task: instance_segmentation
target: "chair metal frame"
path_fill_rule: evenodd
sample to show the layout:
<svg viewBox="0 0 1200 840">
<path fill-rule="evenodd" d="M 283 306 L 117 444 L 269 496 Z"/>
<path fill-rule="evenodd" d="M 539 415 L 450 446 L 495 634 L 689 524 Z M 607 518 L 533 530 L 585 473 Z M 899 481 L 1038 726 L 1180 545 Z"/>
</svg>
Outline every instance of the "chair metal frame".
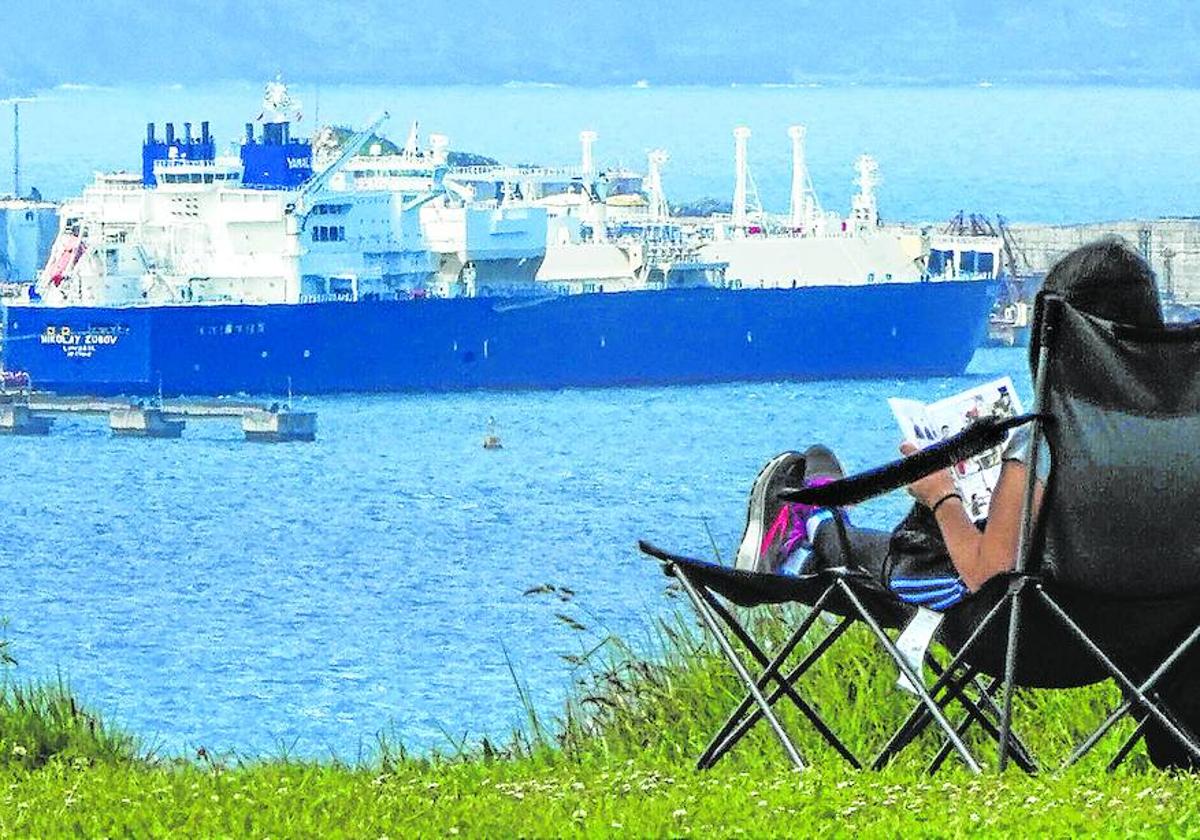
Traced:
<svg viewBox="0 0 1200 840">
<path fill-rule="evenodd" d="M 797 682 L 838 641 L 851 624 L 858 620 L 867 626 L 877 643 L 915 688 L 922 713 L 921 724 L 936 723 L 943 735 L 943 745 L 929 767 L 935 773 L 949 756 L 956 753 L 973 773 L 981 772 L 980 764 L 962 739 L 969 726 L 977 722 L 994 739 L 999 739 L 998 710 L 993 700 L 999 681 L 985 687 L 974 672 L 940 699 L 934 697 L 937 690 L 950 687 L 946 681 L 929 690 L 864 601 L 863 590 L 878 587 L 862 570 L 844 568 L 830 569 L 821 573 L 823 588 L 807 614 L 774 655 L 769 655 L 702 579 L 709 565 L 667 552 L 643 541 L 640 550 L 662 562 L 665 571 L 678 580 L 704 626 L 747 691 L 697 760 L 697 769 L 710 769 L 736 745 L 756 724 L 765 719 L 793 766 L 803 769 L 807 763 L 773 709 L 785 696 L 821 736 L 852 768 L 861 769 L 865 766 L 796 687 Z M 824 614 L 837 618 L 836 624 L 785 673 L 784 668 Z M 1019 740 L 1013 735 L 1015 759 L 1033 773 L 1033 760 Z M 947 704 L 956 700 L 966 711 L 966 717 L 955 725 L 946 714 Z M 829 603 L 839 596 L 850 614 L 838 615 L 827 611 Z M 940 678 L 944 670 L 931 655 L 925 661 Z M 738 654 L 730 635 L 744 648 L 752 662 L 748 663 Z M 761 669 L 756 677 L 750 673 L 754 665 Z M 968 684 L 974 688 L 974 698 L 967 693 Z M 920 733 L 914 730 L 908 740 Z"/>
</svg>

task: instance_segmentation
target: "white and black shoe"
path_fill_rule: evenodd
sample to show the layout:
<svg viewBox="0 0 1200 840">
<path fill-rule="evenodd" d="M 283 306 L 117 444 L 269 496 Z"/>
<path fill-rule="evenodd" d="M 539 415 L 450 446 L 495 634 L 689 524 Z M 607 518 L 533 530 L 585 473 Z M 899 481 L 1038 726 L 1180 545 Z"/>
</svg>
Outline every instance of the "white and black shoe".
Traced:
<svg viewBox="0 0 1200 840">
<path fill-rule="evenodd" d="M 777 500 L 776 495 L 785 488 L 802 486 L 806 468 L 805 456 L 798 452 L 786 451 L 772 458 L 760 471 L 754 482 L 748 502 L 746 526 L 736 554 L 735 568 L 758 573 L 768 573 L 776 570 L 786 558 L 785 540 L 779 539 L 773 526 L 780 517 L 787 514 L 788 504 Z"/>
</svg>

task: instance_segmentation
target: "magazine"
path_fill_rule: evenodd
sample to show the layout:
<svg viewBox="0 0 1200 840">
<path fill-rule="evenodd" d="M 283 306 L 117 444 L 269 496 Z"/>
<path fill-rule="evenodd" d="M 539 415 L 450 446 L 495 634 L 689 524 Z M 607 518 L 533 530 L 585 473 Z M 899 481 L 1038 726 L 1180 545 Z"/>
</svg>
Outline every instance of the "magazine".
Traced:
<svg viewBox="0 0 1200 840">
<path fill-rule="evenodd" d="M 989 415 L 1002 419 L 1021 414 L 1022 408 L 1010 377 L 1006 376 L 929 404 L 910 399 L 890 398 L 888 402 L 905 438 L 921 449 L 958 433 L 971 423 Z M 966 510 L 972 521 L 979 522 L 987 517 L 992 492 L 999 477 L 1003 446 L 999 446 L 953 465 L 952 474 Z"/>
</svg>

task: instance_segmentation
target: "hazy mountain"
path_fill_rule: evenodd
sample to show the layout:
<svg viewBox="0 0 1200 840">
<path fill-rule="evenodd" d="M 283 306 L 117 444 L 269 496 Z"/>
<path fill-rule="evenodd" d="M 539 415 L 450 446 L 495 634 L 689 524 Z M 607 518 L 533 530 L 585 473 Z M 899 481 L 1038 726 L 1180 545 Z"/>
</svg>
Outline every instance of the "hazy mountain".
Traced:
<svg viewBox="0 0 1200 840">
<path fill-rule="evenodd" d="M 586 3 L 545 0 L 442 3 L 351 0 L 176 0 L 168 5 L 131 0 L 65 0 L 56 4 L 7 4 L 0 30 L 0 94 L 64 83 L 114 84 L 153 81 L 192 83 L 215 79 L 263 79 L 280 72 L 300 81 L 371 81 L 402 84 L 461 83 L 493 84 L 516 80 L 585 85 L 636 82 L 714 84 L 827 80 L 874 82 L 1103 81 L 1132 84 L 1200 82 L 1200 8 L 1190 0 L 1068 2 L 1064 0 L 918 0 L 849 3 L 803 0 L 749 4 L 701 0 L 648 3 L 613 0 Z"/>
</svg>

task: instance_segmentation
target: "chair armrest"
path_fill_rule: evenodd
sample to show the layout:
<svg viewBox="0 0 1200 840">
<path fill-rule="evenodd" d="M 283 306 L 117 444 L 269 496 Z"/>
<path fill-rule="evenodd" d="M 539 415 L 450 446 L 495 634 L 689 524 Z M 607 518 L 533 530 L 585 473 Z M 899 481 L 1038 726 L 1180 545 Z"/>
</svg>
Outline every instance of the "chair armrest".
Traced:
<svg viewBox="0 0 1200 840">
<path fill-rule="evenodd" d="M 1002 420 L 990 417 L 977 421 L 957 434 L 906 457 L 827 484 L 810 487 L 784 489 L 777 494 L 777 499 L 825 507 L 837 507 L 855 504 L 904 486 L 932 473 L 1002 444 L 1009 430 L 1043 417 L 1037 414 L 1026 414 Z"/>
</svg>

